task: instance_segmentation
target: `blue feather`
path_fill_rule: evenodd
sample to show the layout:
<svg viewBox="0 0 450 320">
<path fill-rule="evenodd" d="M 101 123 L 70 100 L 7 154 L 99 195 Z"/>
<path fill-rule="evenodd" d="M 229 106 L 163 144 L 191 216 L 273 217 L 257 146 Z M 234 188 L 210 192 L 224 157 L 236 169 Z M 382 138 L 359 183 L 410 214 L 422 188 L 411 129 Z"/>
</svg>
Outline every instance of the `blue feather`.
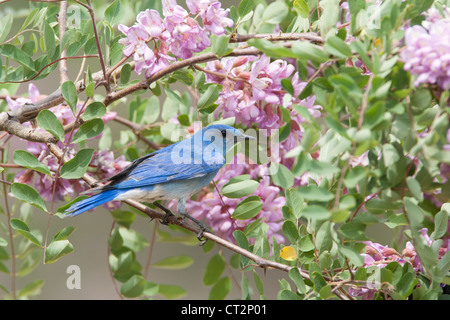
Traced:
<svg viewBox="0 0 450 320">
<path fill-rule="evenodd" d="M 123 192 L 122 190 L 107 190 L 80 201 L 73 204 L 65 213 L 69 216 L 76 216 L 87 211 L 92 209 L 107 202 L 114 200 L 119 194 Z"/>
</svg>

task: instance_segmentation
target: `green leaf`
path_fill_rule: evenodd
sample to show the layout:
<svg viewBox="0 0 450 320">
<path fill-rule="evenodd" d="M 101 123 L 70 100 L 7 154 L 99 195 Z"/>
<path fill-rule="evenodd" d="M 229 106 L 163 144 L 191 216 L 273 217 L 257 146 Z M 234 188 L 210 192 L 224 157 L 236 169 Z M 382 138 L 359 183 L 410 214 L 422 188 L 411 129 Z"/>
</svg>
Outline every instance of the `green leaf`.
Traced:
<svg viewBox="0 0 450 320">
<path fill-rule="evenodd" d="M 301 186 L 297 189 L 299 193 L 305 200 L 314 201 L 321 201 L 325 202 L 334 199 L 334 194 L 332 193 L 326 189 L 318 186 L 312 185 L 308 185 L 310 186 Z"/>
<path fill-rule="evenodd" d="M 290 290 L 286 289 L 282 290 L 281 290 L 279 294 L 279 299 L 284 300 L 301 300 L 300 296 L 299 295 L 295 293 Z"/>
<path fill-rule="evenodd" d="M 82 149 L 76 154 L 74 158 L 73 158 L 64 164 L 61 169 L 61 177 L 64 179 L 78 179 L 82 177 L 85 173 L 89 164 L 91 161 L 93 155 L 94 149 Z"/>
<path fill-rule="evenodd" d="M 287 220 L 283 223 L 282 230 L 283 232 L 292 244 L 295 244 L 299 236 L 298 229 L 295 223 L 289 220 Z"/>
<path fill-rule="evenodd" d="M 73 113 L 76 114 L 76 105 L 78 100 L 77 91 L 75 84 L 71 81 L 67 81 L 62 84 L 61 89 L 63 97 L 70 107 Z"/>
<path fill-rule="evenodd" d="M 259 184 L 257 181 L 253 180 L 244 180 L 246 181 L 235 182 L 231 182 L 231 181 L 223 186 L 221 192 L 224 196 L 231 198 L 241 198 L 249 195 L 256 191 L 257 188 Z"/>
<path fill-rule="evenodd" d="M 344 180 L 344 183 L 346 187 L 350 188 L 354 188 L 368 173 L 367 167 L 357 166 L 351 169 L 347 174 Z"/>
<path fill-rule="evenodd" d="M 255 284 L 256 287 L 260 296 L 263 296 L 264 294 L 264 288 L 263 283 L 261 279 L 257 273 L 253 270 L 253 276 Z"/>
<path fill-rule="evenodd" d="M 209 300 L 222 300 L 227 296 L 231 289 L 232 284 L 230 278 L 228 277 L 224 277 L 215 283 L 215 284 L 212 288 L 209 295 Z"/>
<path fill-rule="evenodd" d="M 91 120 L 95 118 L 101 118 L 107 112 L 106 108 L 102 102 L 97 101 L 92 103 L 88 105 L 82 115 L 83 121 L 87 121 Z"/>
<path fill-rule="evenodd" d="M 30 55 L 24 51 L 13 45 L 9 44 L 5 44 L 0 46 L 0 56 L 8 57 L 9 58 L 15 61 L 25 67 L 33 71 L 36 71 L 34 65 L 31 55 Z"/>
<path fill-rule="evenodd" d="M 307 59 L 312 61 L 313 62 L 322 63 L 328 60 L 329 58 L 326 52 L 323 51 L 321 47 L 312 44 L 308 42 L 300 41 L 298 41 L 293 43 L 292 48 L 292 52 L 296 55 L 298 59 Z"/>
<path fill-rule="evenodd" d="M 237 205 L 232 215 L 232 218 L 241 220 L 245 220 L 250 219 L 254 217 L 259 213 L 263 206 L 263 204 L 258 196 L 251 196 L 245 199 Z"/>
<path fill-rule="evenodd" d="M 34 155 L 24 150 L 15 150 L 13 159 L 16 164 L 31 169 L 51 176 L 51 173 L 49 168 L 44 164 L 40 162 L 39 161 Z"/>
<path fill-rule="evenodd" d="M 45 51 L 49 58 L 54 56 L 56 46 L 55 43 L 55 35 L 54 31 L 49 24 L 47 20 L 48 19 L 44 19 L 43 23 L 43 27 L 44 37 L 43 35 L 44 41 Z"/>
<path fill-rule="evenodd" d="M 304 202 L 302 197 L 298 191 L 298 190 L 294 189 L 290 189 L 286 190 L 286 198 L 287 204 L 292 211 L 295 217 L 298 218 L 300 217 Z"/>
<path fill-rule="evenodd" d="M 128 229 L 124 227 L 120 227 L 118 230 L 123 241 L 123 246 L 135 252 L 137 252 L 143 249 L 149 245 L 147 240 L 143 235 L 136 231 L 132 229 Z"/>
<path fill-rule="evenodd" d="M 398 282 L 396 286 L 396 291 L 405 298 L 409 296 L 416 285 L 417 285 L 418 281 L 414 272 L 408 272 L 404 274 Z"/>
<path fill-rule="evenodd" d="M 424 213 L 422 209 L 416 204 L 412 198 L 406 197 L 405 196 L 404 201 L 405 207 L 407 215 L 408 216 L 411 227 L 418 230 L 422 224 L 422 222 L 424 218 Z"/>
<path fill-rule="evenodd" d="M 274 162 L 272 162 L 269 168 L 269 173 L 271 176 L 273 183 L 278 186 L 285 189 L 288 189 L 293 186 L 294 180 L 294 176 L 290 170 L 285 166 L 282 164 Z"/>
<path fill-rule="evenodd" d="M 409 189 L 409 190 L 417 201 L 422 202 L 424 199 L 420 184 L 417 180 L 412 177 L 408 177 L 406 180 L 406 183 Z"/>
<path fill-rule="evenodd" d="M 29 240 L 33 243 L 39 246 L 41 246 L 41 245 L 38 239 L 31 232 L 28 226 L 24 221 L 17 219 L 11 219 L 10 222 L 11 227 L 16 231 L 23 235 L 25 238 Z"/>
<path fill-rule="evenodd" d="M 165 258 L 153 264 L 153 267 L 167 269 L 183 269 L 188 267 L 193 264 L 193 260 L 190 256 L 184 255 L 178 255 L 180 256 L 176 256 Z"/>
<path fill-rule="evenodd" d="M 210 85 L 207 89 L 204 94 L 202 94 L 198 101 L 198 108 L 200 109 L 204 109 L 210 106 L 215 102 L 216 102 L 219 97 L 219 91 L 218 86 L 214 85 Z"/>
<path fill-rule="evenodd" d="M 122 84 L 126 84 L 129 81 L 132 69 L 130 65 L 130 64 L 127 63 L 122 67 L 120 75 L 120 80 Z"/>
<path fill-rule="evenodd" d="M 143 295 L 148 296 L 152 296 L 158 293 L 159 289 L 159 285 L 153 282 L 147 281 L 145 285 L 144 291 L 142 293 Z"/>
<path fill-rule="evenodd" d="M 255 47 L 263 52 L 267 55 L 271 57 L 278 58 L 284 57 L 291 58 L 295 58 L 299 57 L 290 50 L 290 49 L 283 46 L 279 44 L 276 44 L 268 40 L 264 39 L 251 39 L 247 41 L 248 44 Z"/>
<path fill-rule="evenodd" d="M 306 252 L 310 251 L 316 248 L 311 234 L 306 234 L 300 238 L 298 246 L 300 251 Z"/>
<path fill-rule="evenodd" d="M 126 12 L 127 11 L 123 8 L 120 0 L 115 0 L 105 11 L 105 19 L 112 25 L 119 23 L 124 16 Z"/>
<path fill-rule="evenodd" d="M 346 44 L 344 40 L 343 40 L 337 36 L 331 36 L 327 38 L 325 45 L 325 49 L 331 54 L 337 57 L 342 58 L 346 58 L 351 57 L 352 53 L 348 45 Z"/>
<path fill-rule="evenodd" d="M 442 210 L 436 214 L 434 218 L 434 230 L 430 237 L 432 238 L 430 239 L 438 239 L 445 235 L 447 231 L 448 221 L 448 213 L 446 210 Z"/>
<path fill-rule="evenodd" d="M 331 216 L 331 212 L 324 207 L 316 205 L 308 205 L 302 212 L 302 217 L 314 219 L 318 220 L 322 220 L 329 219 Z"/>
<path fill-rule="evenodd" d="M 53 239 L 54 240 L 58 241 L 59 240 L 65 240 L 72 234 L 75 229 L 75 227 L 71 226 L 64 228 L 55 235 Z"/>
<path fill-rule="evenodd" d="M 303 278 L 300 273 L 298 268 L 293 268 L 288 271 L 289 276 L 296 286 L 298 291 L 303 294 L 306 293 L 307 289 L 304 281 Z"/>
<path fill-rule="evenodd" d="M 45 130 L 49 132 L 54 136 L 60 141 L 64 142 L 64 138 L 65 134 L 64 128 L 60 121 L 53 112 L 52 112 L 48 110 L 41 110 L 38 115 L 37 118 L 37 122 L 38 126 Z"/>
<path fill-rule="evenodd" d="M 319 294 L 321 299 L 329 299 L 335 297 L 335 296 L 332 291 L 331 285 L 327 285 L 321 288 Z"/>
<path fill-rule="evenodd" d="M 45 263 L 47 264 L 56 262 L 57 260 L 66 255 L 74 251 L 74 249 L 71 243 L 67 240 L 58 240 L 56 241 L 52 241 L 47 247 L 45 251 Z"/>
<path fill-rule="evenodd" d="M 387 167 L 389 167 L 396 163 L 400 158 L 400 156 L 398 150 L 391 144 L 384 144 L 383 147 L 383 155 L 384 165 Z"/>
<path fill-rule="evenodd" d="M 24 297 L 28 297 L 34 294 L 36 294 L 40 292 L 40 290 L 44 284 L 44 280 L 36 280 L 28 284 L 24 287 L 18 292 L 17 297 L 24 298 Z"/>
<path fill-rule="evenodd" d="M 95 88 L 95 84 L 94 82 L 90 82 L 86 87 L 85 92 L 87 97 L 92 98 L 94 94 Z"/>
<path fill-rule="evenodd" d="M 164 296 L 169 299 L 174 299 L 179 298 L 186 295 L 186 292 L 182 287 L 175 285 L 159 284 L 159 288 L 158 293 Z"/>
<path fill-rule="evenodd" d="M 238 13 L 241 18 L 245 16 L 253 10 L 255 6 L 253 0 L 242 0 L 239 4 L 238 9 Z"/>
<path fill-rule="evenodd" d="M 121 294 L 129 298 L 134 298 L 140 296 L 143 292 L 146 285 L 146 281 L 142 275 L 140 275 L 136 274 L 136 275 L 131 276 L 127 281 L 123 283 L 120 289 Z"/>
<path fill-rule="evenodd" d="M 287 16 L 289 12 L 289 8 L 287 6 L 284 1 L 275 1 L 267 6 L 262 16 L 262 22 L 274 24 L 277 24 L 283 21 L 286 16 Z"/>
<path fill-rule="evenodd" d="M 356 222 L 347 222 L 339 227 L 338 232 L 342 234 L 346 239 L 353 240 L 357 240 L 362 241 L 369 240 L 365 234 L 365 230 L 366 226 L 365 224 Z"/>
<path fill-rule="evenodd" d="M 2 43 L 4 41 L 8 34 L 10 30 L 13 23 L 13 16 L 10 14 L 3 16 L 0 20 L 0 43 Z"/>
<path fill-rule="evenodd" d="M 300 17 L 307 19 L 309 16 L 310 9 L 307 2 L 304 0 L 294 0 L 293 5 L 293 7 Z"/>
<path fill-rule="evenodd" d="M 72 143 L 78 143 L 85 140 L 96 137 L 102 133 L 104 128 L 104 124 L 102 119 L 96 118 L 95 118 L 81 125 L 77 132 L 73 135 Z"/>
<path fill-rule="evenodd" d="M 211 37 L 211 43 L 212 51 L 219 57 L 221 57 L 225 55 L 230 51 L 228 47 L 229 41 L 229 36 L 224 35 L 222 36 L 218 36 L 214 34 Z"/>
<path fill-rule="evenodd" d="M 222 255 L 220 254 L 216 254 L 209 260 L 203 279 L 203 283 L 207 286 L 209 286 L 215 283 L 219 279 L 225 268 L 225 261 Z"/>
<path fill-rule="evenodd" d="M 35 189 L 30 186 L 26 184 L 17 183 L 13 183 L 11 187 L 11 191 L 15 197 L 32 205 L 46 212 L 47 212 L 47 209 L 44 201 L 37 191 Z"/>
<path fill-rule="evenodd" d="M 354 249 L 350 247 L 346 246 L 339 246 L 339 252 L 343 254 L 346 258 L 348 258 L 351 263 L 356 266 L 362 266 L 364 263 L 364 257 Z"/>
</svg>

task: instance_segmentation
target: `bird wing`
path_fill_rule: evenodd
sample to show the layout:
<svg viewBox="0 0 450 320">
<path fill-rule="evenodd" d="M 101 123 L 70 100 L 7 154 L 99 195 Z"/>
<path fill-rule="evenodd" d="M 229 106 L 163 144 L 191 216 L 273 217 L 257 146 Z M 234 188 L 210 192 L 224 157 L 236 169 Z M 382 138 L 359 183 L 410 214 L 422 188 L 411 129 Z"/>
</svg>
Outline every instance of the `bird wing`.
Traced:
<svg viewBox="0 0 450 320">
<path fill-rule="evenodd" d="M 173 148 L 167 147 L 143 157 L 135 160 L 131 165 L 118 174 L 110 178 L 111 183 L 103 188 L 106 189 L 118 189 L 137 188 L 172 181 L 196 178 L 201 177 L 218 170 L 224 165 L 225 159 L 220 154 L 207 164 L 203 159 L 200 164 L 190 163 L 174 163 L 171 154 Z"/>
</svg>

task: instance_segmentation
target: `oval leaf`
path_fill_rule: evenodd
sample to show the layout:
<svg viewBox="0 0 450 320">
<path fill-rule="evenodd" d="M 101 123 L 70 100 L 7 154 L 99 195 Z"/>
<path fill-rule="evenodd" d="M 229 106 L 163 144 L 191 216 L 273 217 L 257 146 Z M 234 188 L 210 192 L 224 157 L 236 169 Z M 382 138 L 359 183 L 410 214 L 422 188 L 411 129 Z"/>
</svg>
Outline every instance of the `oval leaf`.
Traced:
<svg viewBox="0 0 450 320">
<path fill-rule="evenodd" d="M 106 112 L 107 111 L 105 105 L 101 102 L 97 101 L 92 103 L 87 106 L 82 116 L 82 117 L 84 121 L 88 121 L 95 118 L 101 118 Z"/>
<path fill-rule="evenodd" d="M 76 114 L 76 106 L 78 99 L 76 87 L 74 83 L 70 81 L 67 81 L 62 84 L 61 88 L 62 94 L 64 98 L 70 107 L 73 113 Z"/>
<path fill-rule="evenodd" d="M 78 179 L 82 177 L 85 173 L 90 162 L 92 158 L 94 150 L 92 149 L 81 149 L 75 156 L 75 157 L 70 160 L 63 165 L 61 169 L 61 177 L 65 179 Z"/>
<path fill-rule="evenodd" d="M 74 134 L 72 141 L 72 143 L 78 143 L 85 140 L 96 137 L 102 133 L 104 128 L 104 124 L 102 119 L 100 119 L 96 118 L 89 121 L 80 126 L 79 130 Z"/>
<path fill-rule="evenodd" d="M 26 238 L 36 245 L 41 246 L 40 242 L 39 241 L 31 232 L 28 226 L 24 221 L 17 219 L 11 219 L 10 224 L 13 229 L 21 234 Z"/>
<path fill-rule="evenodd" d="M 47 209 L 44 201 L 37 191 L 35 189 L 31 187 L 26 184 L 17 183 L 13 183 L 11 187 L 11 191 L 15 197 L 32 205 L 46 212 L 47 212 Z"/>
<path fill-rule="evenodd" d="M 153 266 L 157 268 L 172 269 L 183 269 L 188 267 L 193 263 L 193 259 L 189 256 L 185 255 L 181 255 L 179 256 L 169 257 L 161 260 L 153 265 Z"/>
<path fill-rule="evenodd" d="M 38 126 L 54 135 L 58 140 L 64 142 L 64 138 L 65 134 L 63 125 L 61 123 L 54 113 L 48 110 L 44 110 L 40 111 L 37 117 L 37 122 Z"/>
<path fill-rule="evenodd" d="M 214 284 L 220 277 L 223 272 L 225 268 L 225 261 L 222 255 L 218 254 L 216 254 L 209 260 L 203 279 L 204 284 L 207 286 Z"/>
<path fill-rule="evenodd" d="M 56 241 L 52 241 L 46 249 L 45 252 L 45 262 L 46 264 L 55 262 L 63 256 L 70 253 L 74 251 L 74 249 L 71 243 L 67 240 L 58 240 Z"/>
<path fill-rule="evenodd" d="M 234 183 L 228 183 L 222 187 L 222 194 L 230 198 L 241 198 L 249 195 L 256 191 L 257 188 L 259 184 L 257 181 L 253 180 L 245 180 L 247 181 L 242 181 Z"/>
<path fill-rule="evenodd" d="M 13 159 L 15 163 L 24 167 L 49 175 L 51 175 L 51 173 L 48 167 L 40 162 L 39 161 L 34 155 L 24 150 L 15 150 Z"/>
<path fill-rule="evenodd" d="M 241 220 L 245 220 L 250 219 L 254 217 L 259 213 L 263 206 L 261 199 L 257 196 L 252 196 L 247 198 L 237 205 L 232 215 L 232 218 Z"/>
<path fill-rule="evenodd" d="M 129 278 L 126 282 L 124 282 L 120 289 L 121 293 L 122 294 L 126 297 L 130 298 L 137 297 L 143 293 L 146 283 L 146 282 L 143 276 L 139 275 L 133 275 L 133 276 Z"/>
</svg>

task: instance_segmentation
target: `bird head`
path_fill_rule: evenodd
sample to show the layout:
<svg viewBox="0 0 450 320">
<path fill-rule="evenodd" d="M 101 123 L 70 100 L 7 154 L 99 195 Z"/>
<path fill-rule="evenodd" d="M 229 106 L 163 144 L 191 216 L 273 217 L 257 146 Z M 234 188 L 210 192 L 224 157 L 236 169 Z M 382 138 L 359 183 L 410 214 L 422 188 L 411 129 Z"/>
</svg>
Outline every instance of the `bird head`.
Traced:
<svg viewBox="0 0 450 320">
<path fill-rule="evenodd" d="M 218 147 L 223 146 L 225 152 L 239 142 L 244 141 L 254 140 L 255 138 L 251 136 L 246 135 L 237 129 L 227 125 L 219 124 L 215 124 L 207 127 L 202 130 L 203 134 L 203 142 L 210 142 L 214 144 Z"/>
</svg>

